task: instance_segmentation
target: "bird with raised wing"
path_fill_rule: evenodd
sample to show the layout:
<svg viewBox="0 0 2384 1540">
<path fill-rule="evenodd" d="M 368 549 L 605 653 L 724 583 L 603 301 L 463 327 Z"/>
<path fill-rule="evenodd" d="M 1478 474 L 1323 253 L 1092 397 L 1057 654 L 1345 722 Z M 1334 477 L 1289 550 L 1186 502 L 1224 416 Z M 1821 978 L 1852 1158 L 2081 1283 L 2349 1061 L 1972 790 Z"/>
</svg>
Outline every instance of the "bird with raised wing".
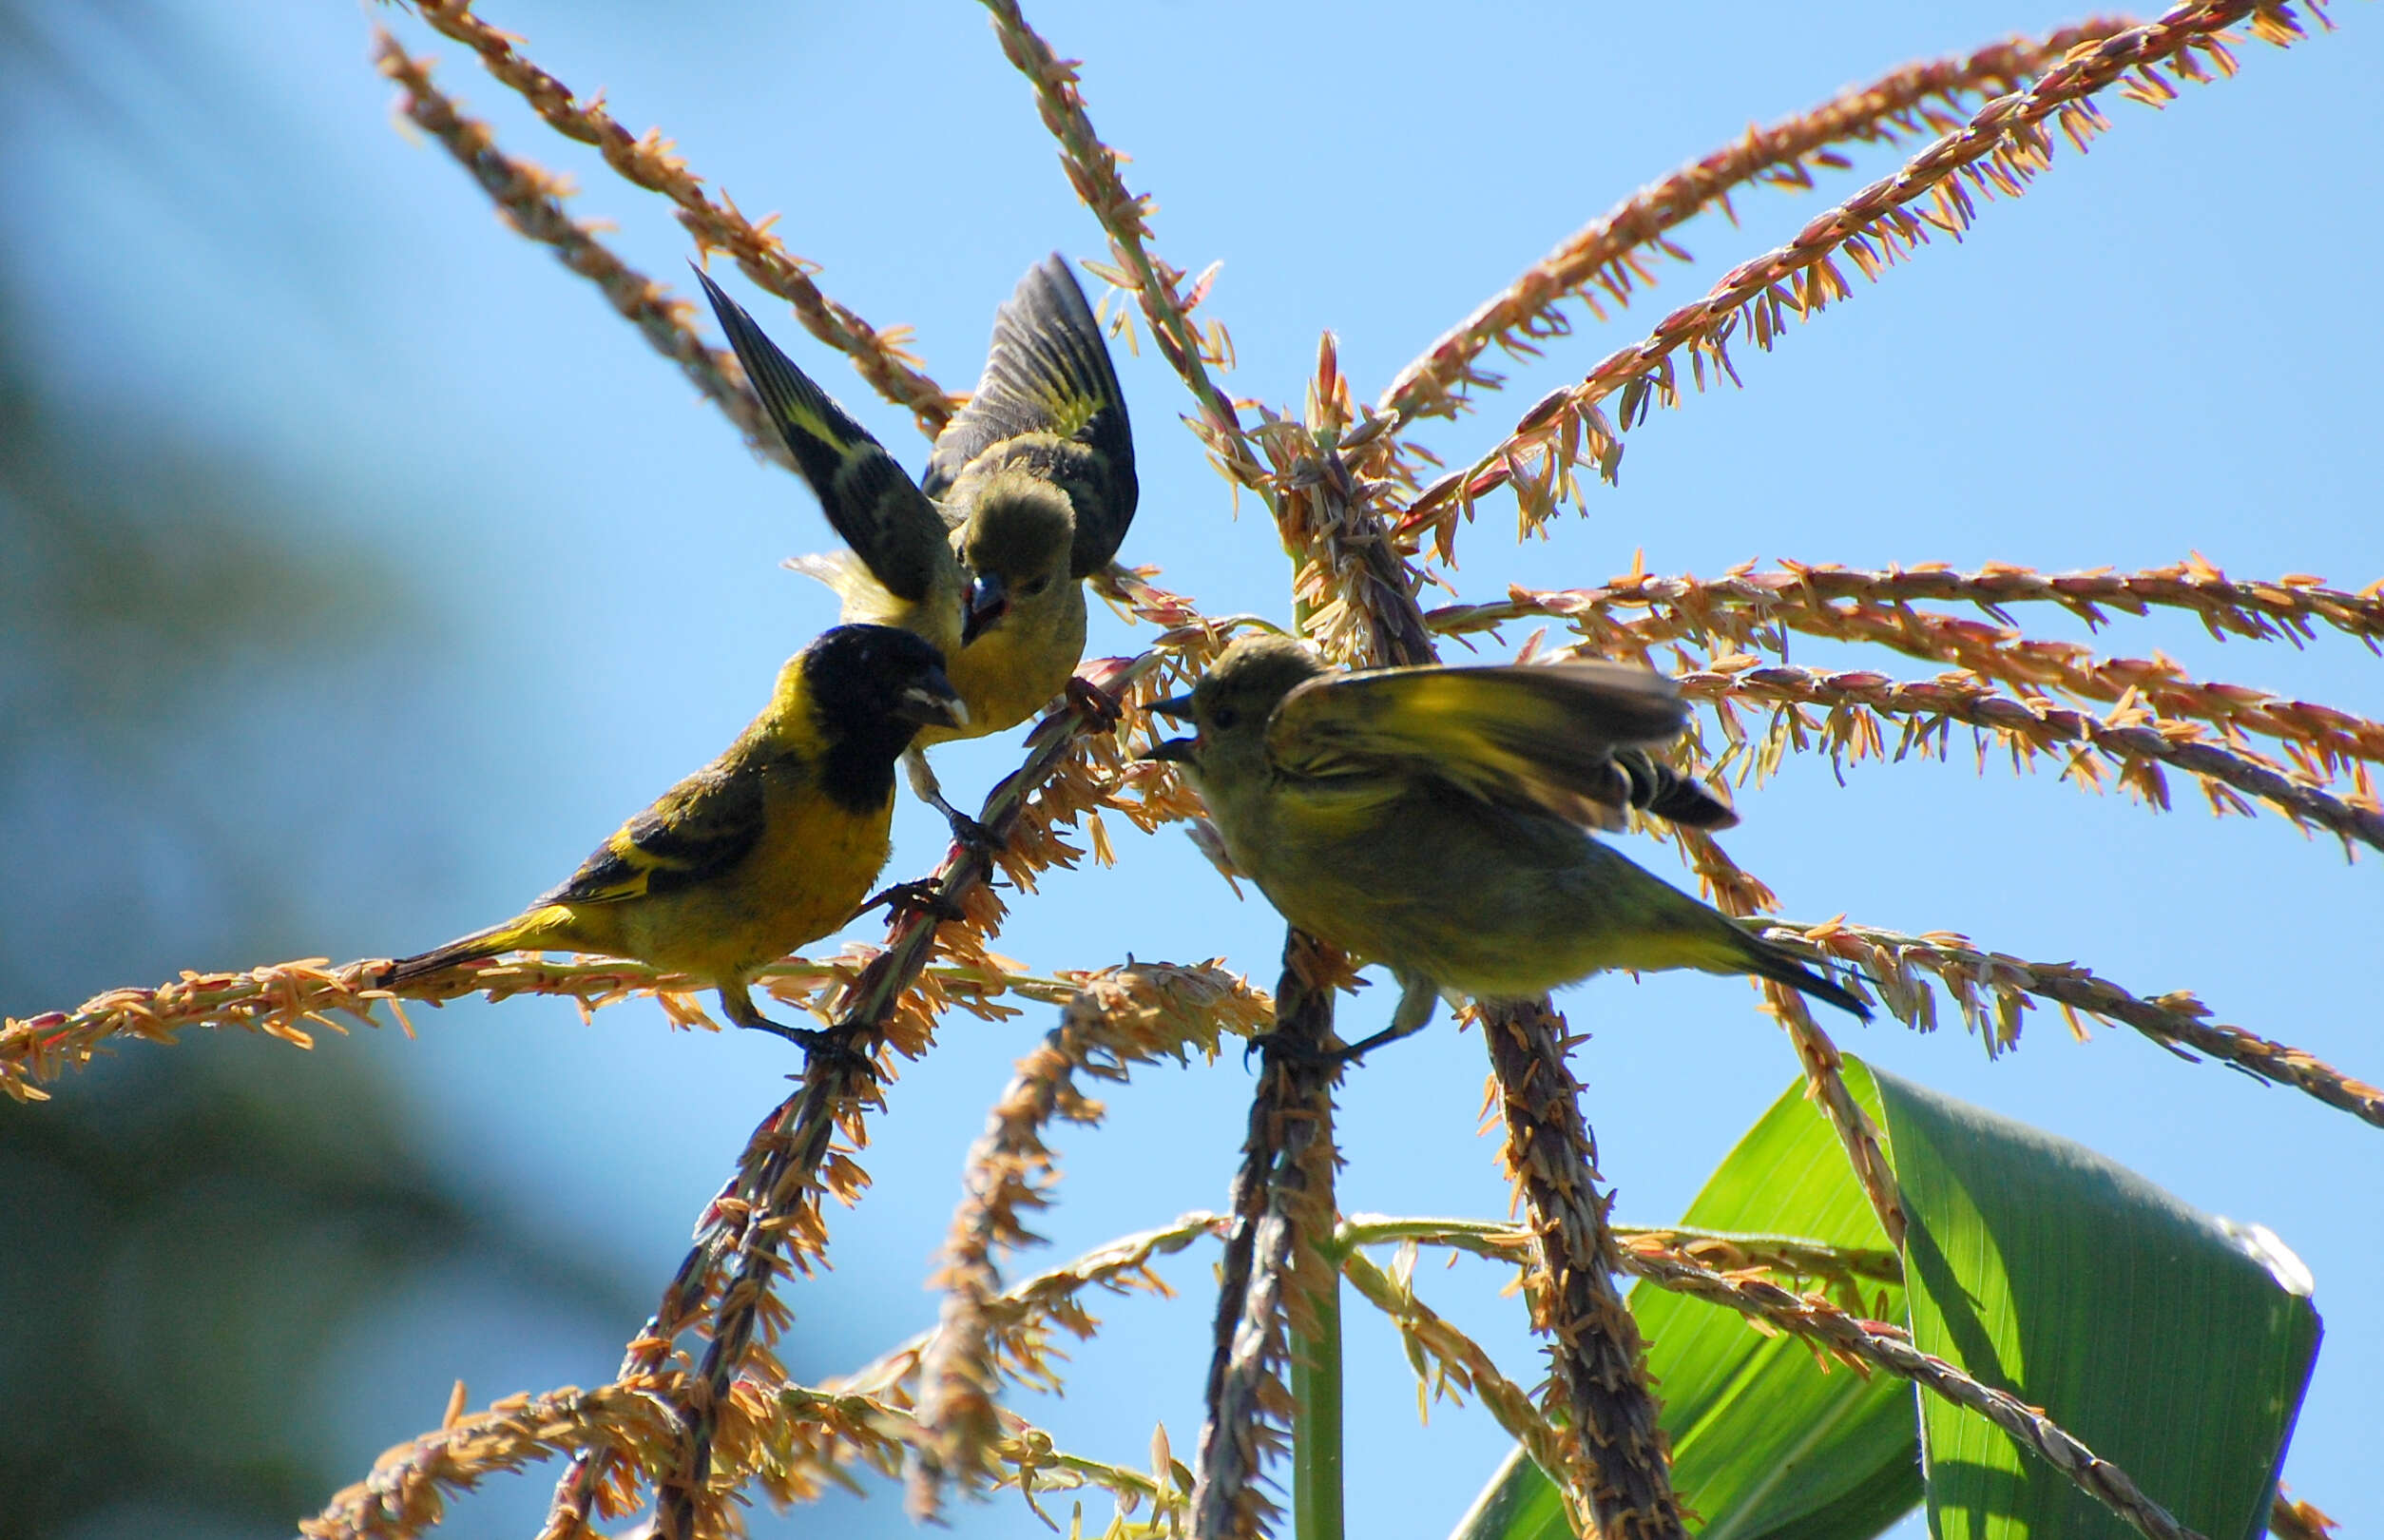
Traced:
<svg viewBox="0 0 2384 1540">
<path fill-rule="evenodd" d="M 1286 636 L 1238 639 L 1189 692 L 1152 709 L 1194 722 L 1197 734 L 1157 743 L 1148 758 L 1175 762 L 1203 801 L 1231 860 L 1292 924 L 1360 959 L 1388 967 L 1403 989 L 1390 1027 L 1346 1050 L 1351 1057 L 1422 1028 L 1442 992 L 1495 1001 L 1533 998 L 1599 971 L 1683 969 L 1763 976 L 1867 1019 L 1862 1000 L 1731 918 L 1663 882 L 1585 831 L 1619 827 L 1626 805 L 1646 805 L 1654 791 L 1643 751 L 1671 742 L 1686 724 L 1687 709 L 1671 682 L 1651 670 L 1605 662 L 1338 671 Z M 1665 791 L 1675 821 L 1721 826 L 1736 820 L 1726 802 L 1682 795 L 1676 785 Z"/>
<path fill-rule="evenodd" d="M 792 563 L 839 593 L 844 620 L 895 626 L 920 634 L 945 651 L 951 679 L 970 710 L 966 726 L 923 729 L 908 760 L 914 785 L 968 836 L 978 832 L 942 799 L 918 749 L 952 738 L 983 736 L 1017 725 L 1066 689 L 1085 647 L 1086 609 L 1082 582 L 1111 562 L 1133 518 L 1138 494 L 1131 433 L 1121 390 L 1097 322 L 1067 263 L 1056 254 L 1030 269 L 997 313 L 984 375 L 975 392 L 937 436 L 924 477 L 915 484 L 882 446 L 781 352 L 745 311 L 699 270 L 706 295 L 771 421 L 848 550 Z"/>
</svg>

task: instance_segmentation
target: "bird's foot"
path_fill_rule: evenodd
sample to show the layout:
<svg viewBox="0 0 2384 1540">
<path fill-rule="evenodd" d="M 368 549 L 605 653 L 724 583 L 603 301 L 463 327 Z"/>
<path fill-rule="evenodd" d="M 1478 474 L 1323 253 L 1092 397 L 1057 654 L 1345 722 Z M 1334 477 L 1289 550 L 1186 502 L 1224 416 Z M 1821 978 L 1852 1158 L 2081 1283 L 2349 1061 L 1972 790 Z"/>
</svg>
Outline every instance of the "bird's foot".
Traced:
<svg viewBox="0 0 2384 1540">
<path fill-rule="evenodd" d="M 825 1030 L 792 1027 L 762 1014 L 753 1002 L 744 981 L 728 981 L 720 986 L 720 995 L 725 1015 L 740 1028 L 767 1031 L 794 1043 L 805 1050 L 807 1074 L 826 1062 L 837 1062 L 856 1073 L 875 1075 L 875 1058 L 853 1045 L 864 1030 L 862 1024 L 843 1020 Z"/>
<path fill-rule="evenodd" d="M 868 899 L 855 911 L 854 919 L 880 907 L 888 908 L 891 914 L 902 912 L 930 914 L 939 922 L 959 920 L 965 917 L 965 908 L 956 901 L 943 895 L 937 882 L 932 879 L 915 879 L 891 885 Z"/>
<path fill-rule="evenodd" d="M 947 805 L 945 809 L 953 840 L 965 850 L 983 856 L 990 861 L 1006 848 L 1006 842 L 978 819 Z"/>
<path fill-rule="evenodd" d="M 805 1074 L 830 1068 L 841 1068 L 849 1073 L 875 1076 L 878 1069 L 874 1056 L 856 1045 L 863 1030 L 860 1024 L 847 1021 L 823 1029 L 778 1029 L 803 1049 L 806 1060 Z"/>
<path fill-rule="evenodd" d="M 1388 1027 L 1355 1043 L 1325 1048 L 1279 1030 L 1256 1034 L 1245 1044 L 1244 1066 L 1253 1054 L 1263 1054 L 1271 1058 L 1279 1057 L 1309 1068 L 1341 1070 L 1361 1063 L 1365 1056 L 1390 1043 L 1413 1034 L 1414 1028 Z"/>
<path fill-rule="evenodd" d="M 1066 683 L 1065 694 L 1069 704 L 1093 730 L 1105 732 L 1115 728 L 1125 712 L 1122 703 L 1102 687 L 1080 676 L 1071 675 Z"/>
<path fill-rule="evenodd" d="M 1245 1042 L 1244 1061 L 1245 1068 L 1253 1056 L 1260 1056 L 1270 1063 L 1282 1061 L 1309 1069 L 1336 1071 L 1355 1061 L 1355 1053 L 1348 1048 L 1327 1048 L 1279 1030 L 1255 1034 Z"/>
<path fill-rule="evenodd" d="M 1413 1034 L 1417 1028 L 1394 1026 L 1384 1029 L 1354 1044 L 1344 1046 L 1333 1051 L 1336 1059 L 1343 1066 L 1355 1065 L 1371 1052 L 1393 1042 Z"/>
</svg>

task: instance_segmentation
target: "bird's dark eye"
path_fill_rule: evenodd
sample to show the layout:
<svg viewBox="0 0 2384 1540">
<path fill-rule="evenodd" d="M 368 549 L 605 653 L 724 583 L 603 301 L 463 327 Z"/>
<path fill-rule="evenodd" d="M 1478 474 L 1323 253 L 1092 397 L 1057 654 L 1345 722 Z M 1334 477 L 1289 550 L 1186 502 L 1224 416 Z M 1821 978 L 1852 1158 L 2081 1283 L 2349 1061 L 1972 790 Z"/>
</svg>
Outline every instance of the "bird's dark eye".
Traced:
<svg viewBox="0 0 2384 1540">
<path fill-rule="evenodd" d="M 1238 722 L 1239 713 L 1229 705 L 1218 708 L 1211 713 L 1211 723 L 1219 729 L 1230 729 Z"/>
<path fill-rule="evenodd" d="M 1029 597 L 1038 596 L 1048 587 L 1048 580 L 1045 578 L 1037 578 L 1025 585 L 1023 588 L 1024 594 Z"/>
</svg>

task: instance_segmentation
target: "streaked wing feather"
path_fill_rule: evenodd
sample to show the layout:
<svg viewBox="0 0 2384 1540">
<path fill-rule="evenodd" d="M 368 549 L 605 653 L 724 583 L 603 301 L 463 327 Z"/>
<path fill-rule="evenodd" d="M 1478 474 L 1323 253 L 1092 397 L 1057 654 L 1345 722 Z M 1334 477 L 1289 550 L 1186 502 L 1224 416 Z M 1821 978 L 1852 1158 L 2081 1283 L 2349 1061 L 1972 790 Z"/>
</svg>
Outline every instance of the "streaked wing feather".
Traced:
<svg viewBox="0 0 2384 1540">
<path fill-rule="evenodd" d="M 827 519 L 882 586 L 901 599 L 917 603 L 935 587 L 938 567 L 951 564 L 946 522 L 937 508 L 875 439 L 791 361 L 739 304 L 698 269 L 704 291 L 765 411 L 820 502 Z"/>
<path fill-rule="evenodd" d="M 1055 254 L 1031 268 L 997 312 L 985 372 L 976 392 L 938 436 L 923 485 L 930 496 L 941 497 L 972 461 L 1008 439 L 1043 433 L 1072 441 L 1091 452 L 1090 474 L 1064 479 L 1074 508 L 1077 529 L 1070 568 L 1081 579 L 1112 559 L 1130 525 L 1138 498 L 1132 437 L 1122 392 L 1098 324 L 1067 261 Z"/>
<path fill-rule="evenodd" d="M 1660 745 L 1677 737 L 1688 714 L 1670 681 L 1651 671 L 1621 664 L 1584 662 L 1540 666 L 1499 666 L 1395 670 L 1321 677 L 1296 688 L 1277 708 L 1268 725 L 1268 752 L 1283 769 L 1308 776 L 1375 774 L 1388 770 L 1429 774 L 1487 801 L 1542 811 L 1593 827 L 1615 827 L 1631 794 L 1631 778 L 1613 760 L 1617 750 Z"/>
<path fill-rule="evenodd" d="M 708 767 L 683 781 L 606 839 L 567 881 L 541 898 L 538 903 L 606 903 L 666 893 L 710 880 L 743 859 L 759 839 L 763 828 L 763 787 L 760 776 Z"/>
</svg>

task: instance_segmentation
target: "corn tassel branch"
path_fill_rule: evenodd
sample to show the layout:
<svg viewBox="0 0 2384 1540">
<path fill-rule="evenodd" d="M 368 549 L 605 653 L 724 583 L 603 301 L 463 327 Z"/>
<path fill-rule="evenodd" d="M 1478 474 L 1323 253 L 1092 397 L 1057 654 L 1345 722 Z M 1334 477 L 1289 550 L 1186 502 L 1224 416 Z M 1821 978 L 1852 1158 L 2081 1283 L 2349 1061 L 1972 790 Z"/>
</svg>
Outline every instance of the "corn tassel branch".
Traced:
<svg viewBox="0 0 2384 1540">
<path fill-rule="evenodd" d="M 663 195 L 679 207 L 681 221 L 704 251 L 726 251 L 757 285 L 789 303 L 807 331 L 852 360 L 856 370 L 886 399 L 912 412 L 922 432 L 932 437 L 952 418 L 955 403 L 899 344 L 906 328 L 879 332 L 849 308 L 824 296 L 813 280 L 819 264 L 790 253 L 763 222 L 749 221 L 723 193 L 716 202 L 657 130 L 636 137 L 609 114 L 601 99 L 583 104 L 561 81 L 516 51 L 516 40 L 475 16 L 468 0 L 414 0 L 413 10 L 434 29 L 473 48 L 490 74 L 521 96 L 540 117 L 564 137 L 597 149 L 611 169 L 632 185 Z"/>
<path fill-rule="evenodd" d="M 2037 37 L 2016 36 L 1960 56 L 1905 66 L 1866 86 L 1853 87 L 1804 112 L 1760 128 L 1641 189 L 1571 237 L 1444 335 L 1395 376 L 1377 406 L 1401 430 L 1421 416 L 1452 416 L 1471 404 L 1468 392 L 1502 383 L 1476 364 L 1492 345 L 1511 353 L 1539 353 L 1538 342 L 1571 331 L 1561 305 L 1577 298 L 1601 320 L 1607 305 L 1626 306 L 1637 288 L 1655 281 L 1643 260 L 1647 253 L 1685 258 L 1667 234 L 1712 208 L 1735 220 L 1732 194 L 1754 183 L 1810 189 L 1815 168 L 1842 169 L 1850 163 L 1831 146 L 1848 144 L 1898 144 L 1921 133 L 1941 134 L 1956 126 L 1965 98 L 2013 91 L 2081 45 L 2099 42 L 2133 25 L 2124 18 L 2094 18 Z"/>
<path fill-rule="evenodd" d="M 1087 976 L 1041 1047 L 1021 1061 L 968 1157 L 958 1206 L 935 1282 L 945 1291 L 938 1324 L 919 1367 L 918 1411 L 921 1433 L 909 1478 L 909 1506 L 915 1518 L 934 1515 L 946 1479 L 973 1482 L 988 1473 L 992 1446 L 1001 1435 L 996 1396 L 1005 1373 L 1056 1387 L 1057 1376 L 1043 1355 L 1002 1362 L 991 1317 L 1001 1290 L 998 1258 L 1036 1242 L 1027 1217 L 1048 1204 L 1058 1162 L 1043 1132 L 1055 1120 L 1096 1126 L 1104 1109 L 1078 1088 L 1080 1077 L 1123 1081 L 1133 1065 L 1216 1055 L 1221 1032 L 1250 1036 L 1272 1015 L 1272 1000 L 1212 964 L 1192 968 L 1137 963 Z"/>
<path fill-rule="evenodd" d="M 2050 163 L 2055 126 L 2080 150 L 2107 125 L 2091 98 L 2108 89 L 2155 106 L 2175 93 L 2163 70 L 2198 82 L 2238 67 L 2222 33 L 2247 20 L 2259 39 L 2281 47 L 2301 37 L 2301 23 L 2290 7 L 2272 0 L 2188 0 L 2158 18 L 2077 49 L 2024 90 L 1995 98 L 1890 174 L 1809 221 L 1790 243 L 1732 269 L 1703 298 L 1666 316 L 1648 337 L 1604 358 L 1579 384 L 1552 393 L 1528 410 L 1507 437 L 1470 466 L 1439 479 L 1416 497 L 1400 528 L 1410 534 L 1430 527 L 1444 558 L 1452 551 L 1454 520 L 1495 488 L 1513 486 L 1526 532 L 1552 515 L 1559 503 L 1577 497 L 1573 468 L 1586 462 L 1610 480 L 1623 445 L 1602 403 L 1617 395 L 1625 428 L 1651 404 L 1677 406 L 1682 394 L 1676 359 L 1684 354 L 1701 387 L 1710 365 L 1716 378 L 1737 378 L 1727 347 L 1740 334 L 1768 350 L 1793 317 L 1805 318 L 1854 291 L 1836 260 L 1841 256 L 1870 279 L 1920 247 L 1933 231 L 1958 237 L 1972 223 L 1979 197 L 2018 196 Z"/>
</svg>

